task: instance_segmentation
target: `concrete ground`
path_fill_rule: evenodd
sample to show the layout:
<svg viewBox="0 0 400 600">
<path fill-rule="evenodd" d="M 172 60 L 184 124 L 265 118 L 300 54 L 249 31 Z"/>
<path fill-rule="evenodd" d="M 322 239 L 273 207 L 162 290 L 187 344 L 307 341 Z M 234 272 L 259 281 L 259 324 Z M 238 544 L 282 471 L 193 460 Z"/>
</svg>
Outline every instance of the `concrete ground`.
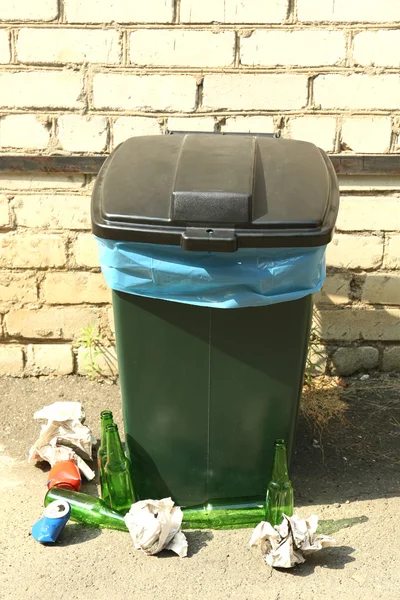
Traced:
<svg viewBox="0 0 400 600">
<path fill-rule="evenodd" d="M 59 542 L 52 546 L 42 546 L 30 536 L 31 525 L 42 515 L 46 473 L 26 462 L 27 454 L 39 431 L 39 423 L 31 419 L 34 411 L 57 400 L 75 400 L 83 403 L 88 423 L 99 437 L 99 411 L 111 408 L 121 423 L 119 388 L 72 377 L 60 379 L 0 379 L 1 406 L 0 507 L 0 600 L 39 599 L 114 600 L 136 598 L 141 600 L 190 599 L 290 600 L 294 599 L 335 598 L 373 600 L 400 597 L 399 456 L 400 395 L 379 378 L 369 389 L 359 390 L 357 380 L 349 403 L 349 415 L 353 415 L 346 427 L 340 423 L 324 443 L 324 463 L 319 449 L 305 423 L 300 422 L 297 449 L 292 472 L 295 485 L 297 513 L 304 517 L 316 512 L 322 521 L 322 529 L 336 538 L 337 547 L 325 549 L 310 557 L 305 564 L 288 571 L 273 570 L 264 563 L 259 550 L 247 548 L 251 530 L 188 532 L 189 557 L 182 560 L 168 552 L 151 558 L 135 550 L 129 534 L 115 531 L 89 529 L 74 523 L 68 523 Z M 364 455 L 353 442 L 367 439 Z M 96 493 L 95 485 L 85 484 L 85 492 Z M 383 405 L 388 409 L 384 411 L 370 408 Z M 369 417 L 365 412 L 365 406 L 370 406 Z M 382 387 L 392 391 L 378 393 Z"/>
</svg>

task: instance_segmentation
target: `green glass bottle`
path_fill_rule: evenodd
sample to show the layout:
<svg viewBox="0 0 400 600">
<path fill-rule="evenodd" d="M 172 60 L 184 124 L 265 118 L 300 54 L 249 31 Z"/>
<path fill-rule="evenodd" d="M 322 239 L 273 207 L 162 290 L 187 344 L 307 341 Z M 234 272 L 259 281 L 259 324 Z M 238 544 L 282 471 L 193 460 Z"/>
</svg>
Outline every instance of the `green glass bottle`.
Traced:
<svg viewBox="0 0 400 600">
<path fill-rule="evenodd" d="M 106 430 L 107 438 L 107 459 L 104 471 L 106 479 L 109 497 L 109 504 L 112 509 L 125 514 L 130 510 L 131 506 L 135 501 L 135 497 L 129 469 L 129 465 L 124 453 L 117 426 L 115 423 L 107 426 Z"/>
<path fill-rule="evenodd" d="M 275 443 L 275 453 L 271 479 L 267 487 L 266 504 L 266 520 L 273 526 L 281 524 L 283 519 L 283 514 L 289 516 L 293 516 L 294 497 L 293 486 L 289 476 L 287 461 L 286 445 L 283 439 L 278 439 Z"/>
<path fill-rule="evenodd" d="M 107 410 L 101 412 L 101 440 L 97 455 L 98 461 L 98 466 L 100 481 L 101 498 L 109 505 L 109 496 L 106 478 L 105 475 L 104 470 L 107 459 L 107 443 L 106 430 L 107 426 L 113 424 L 113 415 L 111 411 Z"/>
<path fill-rule="evenodd" d="M 183 509 L 183 514 L 182 529 L 220 529 L 224 530 L 255 527 L 259 523 L 265 519 L 265 505 L 262 503 L 243 498 L 243 499 L 238 498 L 235 502 L 227 501 L 208 503 L 204 505 Z"/>
<path fill-rule="evenodd" d="M 114 529 L 124 531 L 128 531 L 123 516 L 106 505 L 104 501 L 86 494 L 69 490 L 62 488 L 53 487 L 47 492 L 44 502 L 45 506 L 56 500 L 65 500 L 71 505 L 71 520 L 75 521 L 88 526 Z"/>
</svg>

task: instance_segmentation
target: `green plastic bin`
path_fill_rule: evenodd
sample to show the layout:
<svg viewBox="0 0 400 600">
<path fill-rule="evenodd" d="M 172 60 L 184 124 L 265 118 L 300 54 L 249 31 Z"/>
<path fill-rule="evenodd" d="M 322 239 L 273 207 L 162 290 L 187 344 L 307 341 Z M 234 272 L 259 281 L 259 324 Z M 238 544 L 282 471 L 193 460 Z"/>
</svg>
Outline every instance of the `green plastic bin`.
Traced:
<svg viewBox="0 0 400 600">
<path fill-rule="evenodd" d="M 188 304 L 113 290 L 113 307 L 126 439 L 136 493 L 140 499 L 171 496 L 178 505 L 191 509 L 187 514 L 196 526 L 214 526 L 213 516 L 227 510 L 235 514 L 243 510 L 243 526 L 259 520 L 272 465 L 274 439 L 285 438 L 290 454 L 293 448 L 312 313 L 312 296 L 270 305 L 226 310 Z M 96 237 L 112 240 L 178 245 L 188 252 L 235 252 L 238 248 L 323 247 L 330 241 L 338 209 L 338 187 L 332 166 L 324 153 L 311 144 L 251 136 L 186 135 L 182 136 L 132 138 L 116 149 L 106 162 L 97 180 L 92 200 L 92 226 Z M 249 521 L 248 510 L 255 516 Z"/>
</svg>

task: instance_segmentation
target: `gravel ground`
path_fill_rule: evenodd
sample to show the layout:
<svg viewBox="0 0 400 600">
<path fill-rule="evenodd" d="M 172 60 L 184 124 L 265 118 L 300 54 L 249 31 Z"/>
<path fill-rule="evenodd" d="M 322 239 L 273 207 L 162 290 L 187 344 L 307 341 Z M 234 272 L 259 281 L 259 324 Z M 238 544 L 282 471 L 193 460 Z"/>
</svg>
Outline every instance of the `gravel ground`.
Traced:
<svg viewBox="0 0 400 600">
<path fill-rule="evenodd" d="M 347 426 L 332 424 L 324 443 L 324 460 L 306 424 L 300 420 L 297 447 L 292 471 L 295 485 L 297 513 L 303 517 L 315 512 L 319 515 L 323 529 L 335 536 L 337 547 L 325 549 L 309 558 L 305 564 L 288 571 L 273 570 L 264 563 L 258 549 L 248 549 L 249 530 L 227 531 L 195 531 L 187 533 L 190 551 L 188 559 L 180 559 L 167 551 L 156 557 L 147 557 L 134 549 L 129 534 L 106 530 L 92 530 L 73 523 L 67 525 L 58 543 L 50 547 L 39 545 L 30 535 L 31 526 L 41 516 L 46 478 L 44 471 L 26 463 L 27 451 L 37 436 L 39 427 L 31 418 L 34 411 L 56 400 L 80 400 L 84 405 L 88 423 L 99 437 L 99 411 L 109 407 L 121 423 L 119 388 L 74 377 L 56 379 L 0 379 L 2 426 L 0 464 L 0 596 L 1 600 L 16 599 L 65 599 L 122 600 L 130 597 L 142 600 L 195 599 L 285 600 L 341 597 L 347 600 L 391 599 L 400 596 L 399 560 L 400 556 L 399 497 L 399 419 L 400 393 L 381 378 L 373 382 L 350 381 L 349 420 Z M 95 484 L 85 484 L 85 492 L 96 492 Z M 372 407 L 379 405 L 387 408 L 374 413 Z M 368 439 L 365 445 L 353 442 Z M 378 393 L 382 386 L 387 392 Z"/>
</svg>

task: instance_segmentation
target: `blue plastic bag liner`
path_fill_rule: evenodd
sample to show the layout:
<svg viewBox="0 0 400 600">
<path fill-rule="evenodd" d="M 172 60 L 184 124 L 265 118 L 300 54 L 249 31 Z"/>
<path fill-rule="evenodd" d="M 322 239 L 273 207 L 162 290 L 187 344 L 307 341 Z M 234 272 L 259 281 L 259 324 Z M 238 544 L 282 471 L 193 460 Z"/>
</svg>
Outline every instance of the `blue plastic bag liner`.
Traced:
<svg viewBox="0 0 400 600">
<path fill-rule="evenodd" d="M 99 249 L 100 264 L 108 286 L 114 290 L 152 298 L 214 308 L 237 308 L 255 306 L 262 306 L 299 299 L 319 291 L 325 279 L 325 246 L 313 248 L 277 248 L 243 249 L 230 253 L 221 253 L 187 252 L 176 246 L 172 246 L 115 241 L 97 238 Z"/>
</svg>

